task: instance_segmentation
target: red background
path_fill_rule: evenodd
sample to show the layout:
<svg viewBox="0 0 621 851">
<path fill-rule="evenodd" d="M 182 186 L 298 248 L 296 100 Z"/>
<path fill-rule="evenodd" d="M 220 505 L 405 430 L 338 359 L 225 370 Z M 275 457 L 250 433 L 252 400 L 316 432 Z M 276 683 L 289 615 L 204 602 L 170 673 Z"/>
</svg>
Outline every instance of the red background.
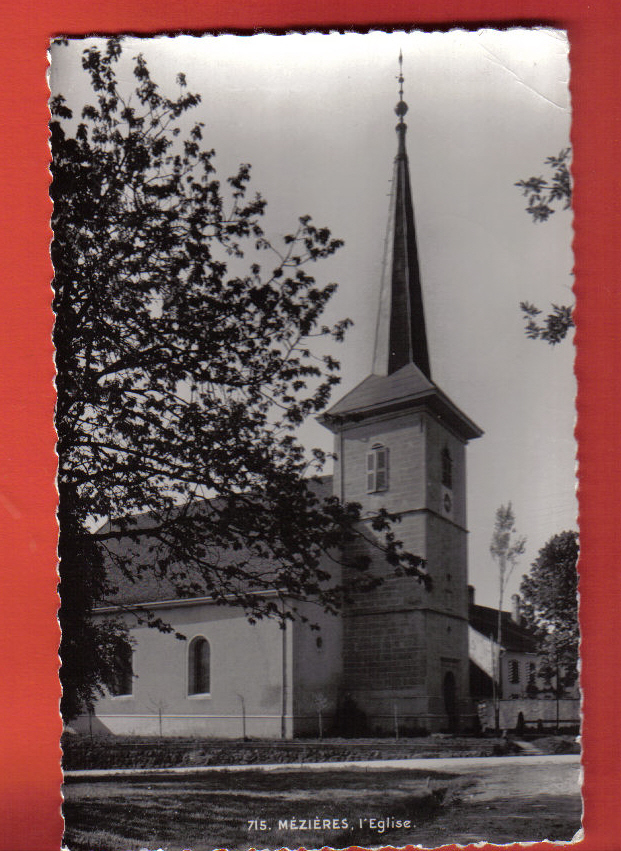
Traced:
<svg viewBox="0 0 621 851">
<path fill-rule="evenodd" d="M 621 129 L 621 5 L 613 0 L 419 0 L 340 0 L 279 4 L 270 0 L 246 0 L 232 6 L 227 2 L 107 0 L 87 4 L 76 0 L 5 1 L 2 13 L 1 79 L 0 244 L 2 301 L 0 305 L 0 512 L 2 676 L 0 680 L 0 739 L 2 758 L 0 781 L 0 851 L 58 851 L 61 838 L 57 660 L 54 453 L 49 238 L 46 54 L 49 38 L 56 34 L 180 31 L 285 31 L 293 29 L 381 29 L 546 23 L 568 29 L 571 45 L 576 232 L 578 423 L 581 524 L 581 598 L 584 711 L 584 851 L 618 851 L 621 847 L 621 712 L 619 539 L 621 534 L 620 489 L 621 334 L 617 333 L 621 303 L 618 281 L 621 264 L 619 137 Z"/>
</svg>

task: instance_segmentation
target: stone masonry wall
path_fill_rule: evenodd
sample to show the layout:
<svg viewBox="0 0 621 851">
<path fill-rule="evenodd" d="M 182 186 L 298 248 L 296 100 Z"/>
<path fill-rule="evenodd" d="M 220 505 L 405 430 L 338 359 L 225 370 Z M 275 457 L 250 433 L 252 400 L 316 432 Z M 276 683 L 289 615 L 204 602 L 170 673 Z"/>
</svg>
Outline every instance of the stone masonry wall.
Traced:
<svg viewBox="0 0 621 851">
<path fill-rule="evenodd" d="M 459 713 L 465 716 L 470 710 L 468 687 L 466 511 L 465 486 L 465 448 L 462 442 L 425 410 L 416 410 L 347 426 L 336 438 L 335 493 L 346 500 L 360 502 L 364 512 L 375 513 L 381 506 L 402 516 L 394 531 L 407 550 L 425 559 L 434 584 L 430 592 L 412 577 L 386 578 L 381 587 L 369 593 L 353 594 L 353 600 L 345 608 L 343 622 L 343 688 L 373 720 L 375 729 L 393 725 L 392 712 L 409 719 L 409 724 L 435 730 L 447 728 L 443 684 L 449 670 L 455 678 Z M 389 449 L 389 485 L 385 492 L 367 493 L 367 453 L 377 443 Z M 447 447 L 453 460 L 452 509 L 449 516 L 443 508 L 446 489 L 442 484 L 442 451 Z M 358 542 L 347 555 L 353 558 L 363 550 L 372 556 L 373 571 L 385 578 L 392 570 L 374 546 Z M 353 570 L 345 570 L 346 581 L 354 575 Z"/>
<path fill-rule="evenodd" d="M 424 684 L 426 674 L 425 641 L 419 613 L 403 611 L 383 614 L 344 617 L 344 669 L 346 690 L 368 689 L 372 690 L 391 689 L 401 689 Z"/>
</svg>

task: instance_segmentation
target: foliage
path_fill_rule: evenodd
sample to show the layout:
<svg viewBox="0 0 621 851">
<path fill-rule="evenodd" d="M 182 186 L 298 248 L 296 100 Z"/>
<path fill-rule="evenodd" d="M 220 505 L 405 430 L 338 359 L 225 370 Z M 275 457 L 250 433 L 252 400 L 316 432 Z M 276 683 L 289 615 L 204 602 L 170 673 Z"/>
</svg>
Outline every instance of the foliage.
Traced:
<svg viewBox="0 0 621 851">
<path fill-rule="evenodd" d="M 559 205 L 564 209 L 570 208 L 571 204 L 572 190 L 571 177 L 568 166 L 571 150 L 567 148 L 560 152 L 558 156 L 548 157 L 544 162 L 554 170 L 550 180 L 541 177 L 532 177 L 526 180 L 519 180 L 515 185 L 521 189 L 528 202 L 526 210 L 532 217 L 534 222 L 545 222 L 555 211 L 555 206 Z"/>
<path fill-rule="evenodd" d="M 314 599 L 331 612 L 339 607 L 343 592 L 329 567 L 353 538 L 362 534 L 396 570 L 425 579 L 421 558 L 403 552 L 384 511 L 360 528 L 360 506 L 320 497 L 309 476 L 326 460 L 316 449 L 310 464 L 294 432 L 303 421 L 323 409 L 338 378 L 338 363 L 330 354 L 317 355 L 317 338 L 342 340 L 348 320 L 326 327 L 320 318 L 337 285 L 318 284 L 307 268 L 337 251 L 341 242 L 305 215 L 277 247 L 266 240 L 261 224 L 266 201 L 249 193 L 250 166 L 245 164 L 222 186 L 215 173 L 215 152 L 203 145 L 203 122 L 189 123 L 188 111 L 199 104 L 201 96 L 187 92 L 184 75 L 177 76 L 178 96 L 172 99 L 161 93 L 141 55 L 133 58 L 134 91 L 124 91 L 117 65 L 126 61 L 119 38 L 85 48 L 82 64 L 90 79 L 95 103 L 86 105 L 77 124 L 62 95 L 51 100 L 54 296 L 58 404 L 55 418 L 58 435 L 63 712 L 67 718 L 91 704 L 101 684 L 108 683 L 122 624 L 96 624 L 92 608 L 113 598 L 115 588 L 106 565 L 113 563 L 118 576 L 134 581 L 146 573 L 172 584 L 177 594 L 204 593 L 217 604 L 241 604 L 249 617 L 292 618 L 296 600 Z M 369 555 L 355 560 L 362 587 L 372 587 L 381 580 L 368 574 Z M 142 614 L 150 624 L 167 629 L 155 616 Z"/>
<path fill-rule="evenodd" d="M 577 592 L 578 586 L 577 564 L 579 552 L 578 534 L 573 531 L 565 531 L 552 537 L 540 550 L 537 558 L 533 563 L 529 574 L 523 577 L 520 591 L 523 598 L 523 615 L 526 623 L 538 636 L 542 661 L 539 673 L 549 685 L 553 684 L 557 693 L 562 693 L 564 688 L 573 684 L 577 676 L 579 639 L 578 602 Z"/>
<path fill-rule="evenodd" d="M 521 302 L 520 306 L 526 322 L 525 333 L 531 339 L 540 339 L 554 345 L 562 341 L 574 326 L 572 306 L 552 304 L 552 311 L 544 317 L 543 323 L 538 322 L 536 318 L 543 312 L 530 302 Z"/>
<path fill-rule="evenodd" d="M 571 150 L 567 147 L 555 157 L 548 157 L 544 163 L 553 169 L 552 177 L 548 180 L 540 176 L 518 181 L 515 185 L 521 189 L 528 202 L 526 209 L 535 223 L 547 221 L 557 208 L 567 209 L 571 208 L 572 190 L 571 174 L 568 168 Z M 564 339 L 574 325 L 571 306 L 552 304 L 552 311 L 544 317 L 543 322 L 539 322 L 537 318 L 543 312 L 530 302 L 522 301 L 520 305 L 526 324 L 525 333 L 531 339 L 540 339 L 554 345 Z"/>
</svg>

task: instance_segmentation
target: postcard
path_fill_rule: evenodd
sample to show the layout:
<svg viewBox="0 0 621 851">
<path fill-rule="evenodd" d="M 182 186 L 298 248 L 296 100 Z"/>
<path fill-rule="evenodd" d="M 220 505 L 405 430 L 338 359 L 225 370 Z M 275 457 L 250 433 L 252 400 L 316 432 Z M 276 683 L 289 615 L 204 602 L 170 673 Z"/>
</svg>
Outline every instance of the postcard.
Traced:
<svg viewBox="0 0 621 851">
<path fill-rule="evenodd" d="M 577 581 L 578 547 L 574 428 L 572 196 L 568 38 L 559 28 L 232 36 L 56 39 L 51 48 L 50 84 L 59 460 L 65 846 L 72 851 L 377 846 L 570 841 L 581 831 Z"/>
</svg>

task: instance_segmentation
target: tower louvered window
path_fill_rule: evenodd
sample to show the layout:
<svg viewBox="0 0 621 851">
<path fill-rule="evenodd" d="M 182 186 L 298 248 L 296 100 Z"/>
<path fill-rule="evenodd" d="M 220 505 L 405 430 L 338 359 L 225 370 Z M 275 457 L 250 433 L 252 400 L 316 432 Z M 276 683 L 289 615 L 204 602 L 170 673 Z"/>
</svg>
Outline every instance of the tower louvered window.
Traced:
<svg viewBox="0 0 621 851">
<path fill-rule="evenodd" d="M 367 492 L 371 493 L 384 491 L 388 489 L 388 449 L 380 444 L 375 444 L 367 454 Z"/>
<path fill-rule="evenodd" d="M 453 484 L 453 461 L 450 452 L 446 446 L 442 452 L 442 484 L 448 488 L 452 488 Z"/>
</svg>

